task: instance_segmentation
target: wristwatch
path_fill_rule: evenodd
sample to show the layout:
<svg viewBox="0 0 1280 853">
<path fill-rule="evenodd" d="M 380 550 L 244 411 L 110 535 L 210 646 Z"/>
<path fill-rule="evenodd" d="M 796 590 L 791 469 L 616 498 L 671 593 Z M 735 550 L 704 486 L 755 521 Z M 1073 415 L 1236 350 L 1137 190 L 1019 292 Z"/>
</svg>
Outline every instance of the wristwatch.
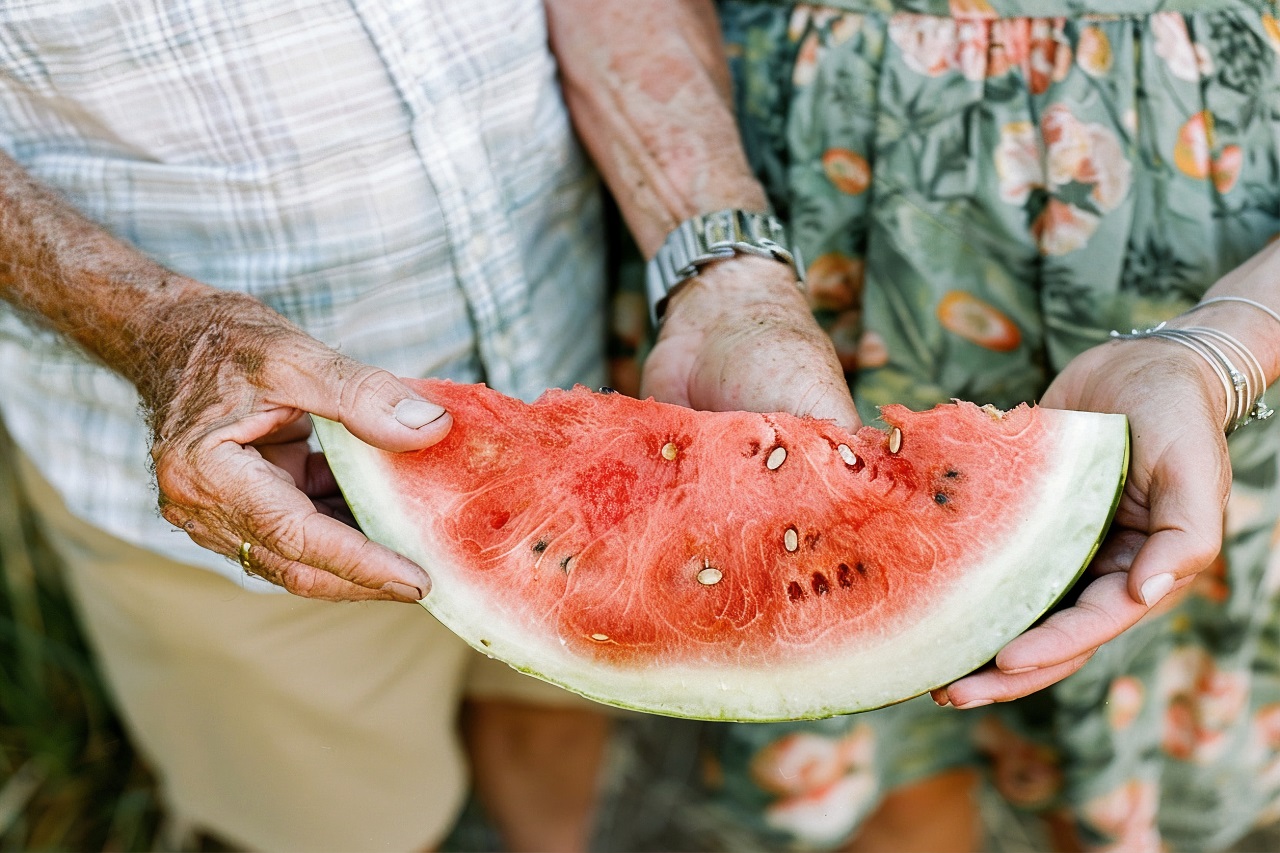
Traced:
<svg viewBox="0 0 1280 853">
<path fill-rule="evenodd" d="M 744 253 L 775 259 L 792 267 L 801 288 L 804 283 L 803 265 L 797 250 L 789 245 L 785 228 L 774 215 L 735 209 L 727 209 L 694 216 L 682 222 L 668 236 L 646 268 L 646 287 L 651 319 L 655 329 L 659 325 L 669 298 L 678 288 L 698 274 L 700 267 L 713 261 Z"/>
</svg>

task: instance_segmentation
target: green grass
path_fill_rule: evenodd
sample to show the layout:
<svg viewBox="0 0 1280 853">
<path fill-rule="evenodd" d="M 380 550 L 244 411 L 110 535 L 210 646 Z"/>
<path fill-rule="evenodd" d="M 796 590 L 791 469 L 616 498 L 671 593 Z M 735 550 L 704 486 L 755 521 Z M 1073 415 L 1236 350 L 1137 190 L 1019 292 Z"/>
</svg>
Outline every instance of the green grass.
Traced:
<svg viewBox="0 0 1280 853">
<path fill-rule="evenodd" d="M 131 748 L 110 705 L 101 680 L 93 666 L 59 576 L 57 560 L 32 525 L 16 489 L 9 440 L 0 429 L 0 851 L 103 850 L 154 850 L 161 817 L 152 778 Z"/>
</svg>

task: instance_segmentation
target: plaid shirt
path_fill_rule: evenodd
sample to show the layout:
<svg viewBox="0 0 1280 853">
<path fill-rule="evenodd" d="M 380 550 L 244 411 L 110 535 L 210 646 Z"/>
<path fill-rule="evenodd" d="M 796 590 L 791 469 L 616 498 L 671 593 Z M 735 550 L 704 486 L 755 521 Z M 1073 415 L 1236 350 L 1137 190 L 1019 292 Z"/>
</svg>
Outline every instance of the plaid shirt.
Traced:
<svg viewBox="0 0 1280 853">
<path fill-rule="evenodd" d="M 549 386 L 601 382 L 602 299 L 596 183 L 575 145 L 556 83 L 539 0 L 7 0 L 0 8 L 0 145 L 38 178 L 61 191 L 79 210 L 169 267 L 214 286 L 251 293 L 320 339 L 354 357 L 403 375 L 478 380 L 528 400 Z M 63 495 L 73 513 L 130 542 L 240 578 L 239 567 L 196 546 L 159 517 L 149 469 L 148 441 L 132 386 L 51 334 L 24 322 L 0 306 L 0 406 L 15 440 Z"/>
</svg>

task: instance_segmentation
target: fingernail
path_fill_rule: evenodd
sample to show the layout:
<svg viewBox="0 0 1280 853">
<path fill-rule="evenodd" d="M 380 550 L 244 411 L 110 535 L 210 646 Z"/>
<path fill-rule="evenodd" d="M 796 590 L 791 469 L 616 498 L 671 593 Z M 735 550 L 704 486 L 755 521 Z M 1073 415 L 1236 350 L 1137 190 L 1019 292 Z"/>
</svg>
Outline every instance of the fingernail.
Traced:
<svg viewBox="0 0 1280 853">
<path fill-rule="evenodd" d="M 421 400 L 406 398 L 396 405 L 394 412 L 394 416 L 399 423 L 411 429 L 418 429 L 438 419 L 445 413 L 445 409 L 437 405 Z"/>
<path fill-rule="evenodd" d="M 940 698 L 936 696 L 931 697 L 935 703 L 939 707 L 945 707 L 950 704 L 949 699 L 944 695 Z"/>
<path fill-rule="evenodd" d="M 1001 672 L 1008 675 L 1015 675 L 1033 671 L 1039 668 L 1034 666 L 1023 667 L 1010 669 L 1001 668 Z"/>
<path fill-rule="evenodd" d="M 1149 578 L 1142 584 L 1140 593 L 1144 603 L 1149 607 L 1153 607 L 1171 591 L 1175 583 L 1173 575 L 1166 573 L 1162 573 Z"/>
<path fill-rule="evenodd" d="M 423 593 L 417 588 L 406 584 L 394 581 L 389 581 L 383 585 L 382 589 L 395 595 L 398 599 L 408 602 L 418 602 L 424 597 Z"/>
<path fill-rule="evenodd" d="M 994 700 L 990 699 L 976 699 L 963 704 L 954 705 L 954 707 L 960 710 L 970 709 L 993 704 Z"/>
</svg>

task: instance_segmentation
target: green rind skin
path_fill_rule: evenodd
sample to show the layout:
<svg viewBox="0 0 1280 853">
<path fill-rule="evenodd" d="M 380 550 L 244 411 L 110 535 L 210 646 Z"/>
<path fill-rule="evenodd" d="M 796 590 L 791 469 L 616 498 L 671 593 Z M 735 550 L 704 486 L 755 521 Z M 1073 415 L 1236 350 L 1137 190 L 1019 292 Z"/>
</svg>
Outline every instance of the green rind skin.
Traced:
<svg viewBox="0 0 1280 853">
<path fill-rule="evenodd" d="M 632 702 L 621 696 L 609 695 L 508 660 L 503 661 L 515 670 L 555 685 L 594 701 L 621 709 L 673 717 L 725 722 L 779 722 L 818 719 L 863 712 L 898 704 L 950 683 L 990 661 L 1009 640 L 1033 626 L 1061 600 L 1079 580 L 1103 543 L 1119 505 L 1125 485 L 1130 453 L 1130 437 L 1126 421 L 1123 437 L 1123 458 L 1117 473 L 1116 485 L 1104 523 L 1098 528 L 1086 556 L 1067 584 L 1054 588 L 1041 606 L 1033 607 L 1034 616 L 1016 632 L 1006 637 L 975 661 L 957 667 L 954 675 L 904 696 L 889 701 L 853 706 L 809 708 L 805 713 L 790 712 L 738 714 L 701 707 L 694 710 L 655 703 Z M 370 538 L 385 544 L 393 537 L 390 532 L 379 530 L 379 514 L 363 497 L 344 485 L 359 482 L 361 462 L 356 458 L 360 443 L 339 424 L 312 415 L 318 439 L 352 513 Z M 481 642 L 481 634 L 472 635 L 473 624 L 456 622 L 433 606 L 430 593 L 419 604 L 478 652 L 493 658 L 493 649 Z"/>
</svg>

